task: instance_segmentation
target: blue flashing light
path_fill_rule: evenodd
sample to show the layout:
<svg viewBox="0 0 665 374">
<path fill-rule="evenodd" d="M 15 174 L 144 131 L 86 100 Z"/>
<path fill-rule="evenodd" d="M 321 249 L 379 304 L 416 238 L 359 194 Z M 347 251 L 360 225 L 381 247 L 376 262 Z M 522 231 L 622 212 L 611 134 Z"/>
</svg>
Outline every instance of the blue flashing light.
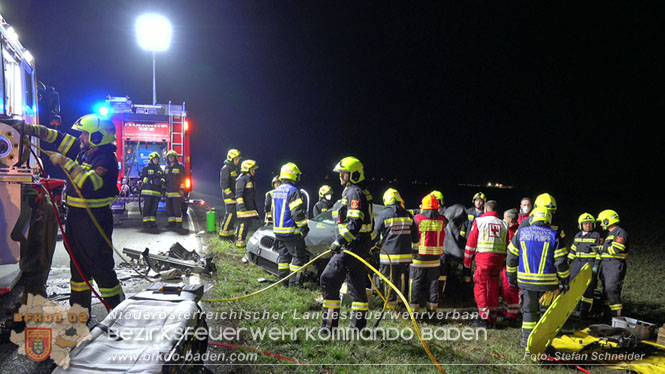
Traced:
<svg viewBox="0 0 665 374">
<path fill-rule="evenodd" d="M 104 102 L 99 103 L 95 104 L 94 108 L 94 112 L 101 116 L 101 117 L 108 118 L 111 114 L 111 109 L 109 105 Z"/>
</svg>

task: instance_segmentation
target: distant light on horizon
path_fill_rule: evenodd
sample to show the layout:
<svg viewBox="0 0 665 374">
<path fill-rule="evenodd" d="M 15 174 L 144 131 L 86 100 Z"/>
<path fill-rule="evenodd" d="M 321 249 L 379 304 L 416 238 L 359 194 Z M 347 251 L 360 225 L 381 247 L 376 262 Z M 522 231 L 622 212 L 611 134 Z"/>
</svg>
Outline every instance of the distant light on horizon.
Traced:
<svg viewBox="0 0 665 374">
<path fill-rule="evenodd" d="M 138 44 L 145 50 L 154 51 L 164 51 L 168 49 L 170 44 L 173 30 L 170 21 L 162 15 L 149 13 L 139 16 L 136 21 L 135 26 Z"/>
</svg>

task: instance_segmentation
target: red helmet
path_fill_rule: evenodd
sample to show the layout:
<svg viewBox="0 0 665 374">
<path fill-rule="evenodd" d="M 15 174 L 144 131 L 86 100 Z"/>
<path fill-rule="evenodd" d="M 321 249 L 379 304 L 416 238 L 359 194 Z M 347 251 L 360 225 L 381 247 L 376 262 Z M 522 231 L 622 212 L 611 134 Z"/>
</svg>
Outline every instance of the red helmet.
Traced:
<svg viewBox="0 0 665 374">
<path fill-rule="evenodd" d="M 421 209 L 426 210 L 437 210 L 439 207 L 438 201 L 434 195 L 428 194 L 422 200 L 422 202 Z"/>
</svg>

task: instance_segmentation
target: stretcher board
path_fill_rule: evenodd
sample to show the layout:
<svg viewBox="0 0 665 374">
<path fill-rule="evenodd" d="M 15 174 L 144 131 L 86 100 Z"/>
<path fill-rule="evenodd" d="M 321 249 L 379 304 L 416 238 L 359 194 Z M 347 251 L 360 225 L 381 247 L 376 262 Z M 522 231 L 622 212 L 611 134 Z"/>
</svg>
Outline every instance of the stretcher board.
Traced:
<svg viewBox="0 0 665 374">
<path fill-rule="evenodd" d="M 577 275 L 570 283 L 569 291 L 558 295 L 547 310 L 539 320 L 530 335 L 527 344 L 527 351 L 531 354 L 540 354 L 544 353 L 563 326 L 578 304 L 591 281 L 592 271 L 590 264 L 585 264 Z"/>
</svg>

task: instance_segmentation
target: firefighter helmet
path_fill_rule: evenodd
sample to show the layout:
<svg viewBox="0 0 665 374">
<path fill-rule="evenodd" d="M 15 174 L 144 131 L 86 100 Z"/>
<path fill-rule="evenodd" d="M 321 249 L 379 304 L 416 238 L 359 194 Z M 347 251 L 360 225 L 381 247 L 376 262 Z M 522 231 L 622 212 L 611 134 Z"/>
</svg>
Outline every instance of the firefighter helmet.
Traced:
<svg viewBox="0 0 665 374">
<path fill-rule="evenodd" d="M 274 184 L 277 183 L 281 183 L 280 179 L 279 181 L 279 176 L 275 176 L 275 178 L 274 176 L 271 182 L 271 185 L 274 189 Z"/>
<path fill-rule="evenodd" d="M 477 192 L 473 197 L 472 202 L 474 202 L 478 199 L 482 199 L 484 202 L 487 201 L 485 194 L 481 192 Z"/>
<path fill-rule="evenodd" d="M 328 194 L 332 194 L 332 189 L 331 187 L 327 185 L 322 185 L 324 186 L 321 186 L 318 193 L 321 198 Z"/>
<path fill-rule="evenodd" d="M 532 221 L 532 223 L 539 222 L 544 222 L 548 224 L 550 224 L 552 219 L 552 214 L 550 210 L 545 207 L 535 207 L 531 213 Z"/>
<path fill-rule="evenodd" d="M 178 158 L 178 155 L 176 151 L 175 150 L 171 150 L 166 153 L 167 160 L 169 156 L 174 156 L 177 162 Z"/>
<path fill-rule="evenodd" d="M 388 188 L 383 195 L 383 202 L 385 206 L 386 206 L 404 201 L 398 191 L 392 188 Z"/>
<path fill-rule="evenodd" d="M 553 213 L 555 213 L 557 208 L 557 204 L 555 198 L 551 195 L 548 193 L 544 193 L 539 195 L 536 199 L 534 203 L 534 209 L 537 208 L 542 207 L 547 209 Z"/>
<path fill-rule="evenodd" d="M 236 149 L 230 149 L 227 154 L 227 159 L 230 163 L 231 162 L 236 158 L 241 156 L 240 152 Z"/>
<path fill-rule="evenodd" d="M 603 229 L 607 229 L 610 225 L 618 224 L 620 221 L 618 213 L 616 211 L 607 209 L 599 213 L 597 222 L 598 221 Z"/>
<path fill-rule="evenodd" d="M 350 177 L 349 179 L 351 183 L 356 184 L 364 180 L 365 178 L 363 165 L 360 160 L 354 157 L 350 156 L 346 157 L 337 163 L 337 164 L 332 171 L 340 173 L 345 172 L 350 172 Z"/>
<path fill-rule="evenodd" d="M 290 162 L 285 164 L 281 167 L 280 171 L 279 180 L 290 180 L 296 182 L 300 181 L 301 172 L 299 168 L 295 163 Z"/>
<path fill-rule="evenodd" d="M 116 130 L 112 121 L 98 117 L 97 115 L 89 114 L 80 118 L 72 125 L 72 129 L 89 133 L 89 142 L 91 146 L 100 146 L 113 143 L 116 139 L 115 134 Z"/>
<path fill-rule="evenodd" d="M 439 206 L 443 206 L 444 204 L 444 198 L 443 194 L 439 191 L 437 190 L 435 190 L 430 193 L 432 195 L 438 200 Z"/>
<path fill-rule="evenodd" d="M 243 161 L 241 165 L 241 172 L 246 173 L 247 173 L 253 168 L 258 168 L 256 161 L 250 159 L 246 159 L 248 160 Z"/>
<path fill-rule="evenodd" d="M 156 159 L 161 159 L 161 158 L 158 152 L 153 152 L 149 154 L 149 160 L 151 163 L 153 159 L 158 158 Z"/>
<path fill-rule="evenodd" d="M 578 219 L 578 225 L 580 230 L 584 229 L 582 227 L 583 223 L 590 222 L 595 225 L 596 220 L 594 218 L 591 214 L 587 213 L 584 213 L 580 215 Z"/>
<path fill-rule="evenodd" d="M 429 194 L 422 199 L 422 202 L 421 209 L 426 210 L 437 210 L 439 207 L 437 199 L 433 195 Z"/>
</svg>

